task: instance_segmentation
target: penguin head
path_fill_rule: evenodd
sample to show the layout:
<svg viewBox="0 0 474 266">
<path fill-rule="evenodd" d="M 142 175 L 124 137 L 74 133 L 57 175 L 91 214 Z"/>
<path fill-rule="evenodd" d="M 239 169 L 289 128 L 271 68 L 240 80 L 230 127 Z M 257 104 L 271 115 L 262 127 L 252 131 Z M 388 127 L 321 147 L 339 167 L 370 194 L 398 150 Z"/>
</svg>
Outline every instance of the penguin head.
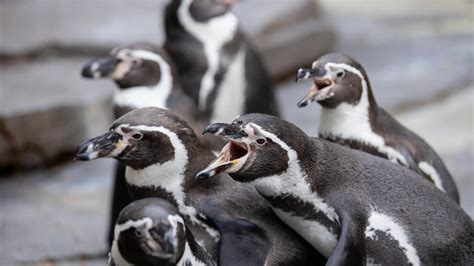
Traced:
<svg viewBox="0 0 474 266">
<path fill-rule="evenodd" d="M 286 171 L 291 161 L 297 159 L 292 157 L 290 150 L 304 150 L 306 146 L 307 135 L 296 126 L 288 122 L 282 120 L 276 117 L 264 114 L 246 114 L 233 120 L 231 124 L 221 123 L 215 123 L 208 126 L 203 133 L 210 133 L 224 138 L 229 141 L 221 151 L 217 158 L 212 162 L 203 170 L 196 175 L 198 179 L 214 176 L 221 172 L 229 173 L 232 178 L 240 182 L 248 182 L 253 181 L 261 177 L 280 174 Z"/>
<path fill-rule="evenodd" d="M 189 9 L 189 12 L 195 21 L 200 22 L 206 22 L 212 19 L 223 15 L 230 11 L 231 7 L 238 0 L 178 0 L 178 5 L 183 7 Z"/>
<path fill-rule="evenodd" d="M 112 50 L 110 56 L 102 58 L 94 59 L 86 64 L 82 69 L 81 73 L 83 77 L 92 79 L 103 78 L 109 78 L 114 80 L 121 89 L 143 86 L 154 86 L 164 79 L 165 74 L 167 79 L 171 79 L 174 75 L 174 67 L 166 52 L 160 48 L 151 44 L 145 43 L 136 43 L 122 47 L 117 47 Z"/>
<path fill-rule="evenodd" d="M 186 238 L 185 225 L 175 206 L 164 200 L 156 198 L 149 198 L 135 201 L 128 205 L 121 211 L 114 229 L 114 244 L 122 257 L 129 263 L 139 265 L 175 265 L 182 256 L 185 248 Z M 111 254 L 113 261 L 119 261 L 114 257 L 114 250 Z"/>
<path fill-rule="evenodd" d="M 103 157 L 110 157 L 115 158 L 136 171 L 157 163 L 161 164 L 177 160 L 187 160 L 187 158 L 178 158 L 178 154 L 177 150 L 181 151 L 179 154 L 187 154 L 189 150 L 195 149 L 201 145 L 194 132 L 185 121 L 168 111 L 154 107 L 147 107 L 132 111 L 122 116 L 114 122 L 109 131 L 100 136 L 91 139 L 84 142 L 77 147 L 75 158 L 78 160 L 83 160 L 87 161 Z"/>
<path fill-rule="evenodd" d="M 339 53 L 330 53 L 323 56 L 313 62 L 311 69 L 299 69 L 297 75 L 296 81 L 303 80 L 312 79 L 313 85 L 309 90 L 308 94 L 298 103 L 298 107 L 306 107 L 308 103 L 316 101 L 326 108 L 335 108 L 342 103 L 357 105 L 361 99 L 364 90 L 369 90 L 369 82 L 365 71 L 361 65 L 356 61 L 349 57 Z"/>
</svg>

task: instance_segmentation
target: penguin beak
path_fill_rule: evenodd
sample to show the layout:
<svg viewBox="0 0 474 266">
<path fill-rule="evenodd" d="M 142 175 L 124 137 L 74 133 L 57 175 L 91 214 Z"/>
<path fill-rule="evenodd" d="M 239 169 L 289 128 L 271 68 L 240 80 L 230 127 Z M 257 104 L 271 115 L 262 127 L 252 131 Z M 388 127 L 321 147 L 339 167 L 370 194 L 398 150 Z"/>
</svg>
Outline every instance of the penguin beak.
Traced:
<svg viewBox="0 0 474 266">
<path fill-rule="evenodd" d="M 318 67 L 316 68 L 306 69 L 300 68 L 297 73 L 296 80 L 296 82 L 303 80 L 306 80 L 311 78 L 322 77 L 324 76 L 326 72 L 325 69 Z"/>
<path fill-rule="evenodd" d="M 168 230 L 163 235 L 163 232 L 158 232 L 154 227 L 148 231 L 143 230 L 143 235 L 146 236 L 142 238 L 141 243 L 142 250 L 146 252 L 148 256 L 152 256 L 157 257 L 169 259 L 173 257 L 178 251 L 178 242 L 177 237 L 172 230 Z"/>
<path fill-rule="evenodd" d="M 203 179 L 211 177 L 223 172 L 230 173 L 235 173 L 244 165 L 250 154 L 251 150 L 251 146 L 243 141 L 248 135 L 241 127 L 240 125 L 234 124 L 215 123 L 210 125 L 204 130 L 203 134 L 210 133 L 230 140 L 228 144 L 224 146 L 217 158 L 213 161 L 203 170 L 199 172 L 196 176 L 197 179 Z"/>
<path fill-rule="evenodd" d="M 309 90 L 308 94 L 304 98 L 298 102 L 297 106 L 301 108 L 306 106 L 310 103 L 316 101 L 322 101 L 327 99 L 333 96 L 335 94 L 331 90 L 333 84 L 332 80 L 326 77 L 326 69 L 318 67 L 311 69 L 299 69 L 297 74 L 296 81 L 305 80 L 312 78 L 313 80 L 313 86 Z"/>
<path fill-rule="evenodd" d="M 156 251 L 160 251 L 162 257 L 168 256 L 170 257 L 176 253 L 178 252 L 178 239 L 175 233 L 174 232 L 176 229 L 171 228 L 164 233 L 164 234 L 157 231 L 154 228 L 149 231 L 153 238 L 154 239 L 148 239 L 146 243 Z M 158 247 L 153 245 L 153 244 L 158 245 L 160 246 Z"/>
<path fill-rule="evenodd" d="M 109 77 L 112 76 L 116 69 L 119 64 L 120 64 L 121 60 L 117 58 L 113 57 L 106 57 L 108 58 L 103 58 L 95 59 L 85 65 L 82 69 L 81 73 L 82 77 L 94 79 L 99 78 Z"/>
<path fill-rule="evenodd" d="M 121 135 L 114 132 L 108 132 L 104 134 L 86 141 L 79 145 L 75 153 L 75 160 L 88 161 L 104 157 L 115 157 L 128 146 L 128 142 L 123 140 Z"/>
</svg>

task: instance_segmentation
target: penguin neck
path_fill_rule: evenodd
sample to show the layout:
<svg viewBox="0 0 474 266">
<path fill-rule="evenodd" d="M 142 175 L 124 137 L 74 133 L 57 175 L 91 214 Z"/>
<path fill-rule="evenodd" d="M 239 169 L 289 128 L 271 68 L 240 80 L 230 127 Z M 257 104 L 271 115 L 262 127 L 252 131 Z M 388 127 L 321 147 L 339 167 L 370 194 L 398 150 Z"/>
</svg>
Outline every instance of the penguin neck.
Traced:
<svg viewBox="0 0 474 266">
<path fill-rule="evenodd" d="M 378 127 L 377 123 L 379 110 L 369 84 L 364 78 L 361 78 L 363 90 L 360 101 L 355 105 L 346 103 L 342 103 L 335 108 L 322 108 L 319 129 L 319 137 L 337 142 L 341 140 L 355 142 L 357 147 L 370 146 L 371 149 L 375 149 L 378 153 L 387 157 L 390 161 L 407 166 L 408 163 L 405 157 L 397 150 L 387 144 L 384 136 L 377 132 Z M 361 77 L 363 76 L 359 73 Z"/>
<path fill-rule="evenodd" d="M 378 107 L 372 93 L 370 84 L 360 72 L 356 74 L 361 78 L 362 86 L 362 93 L 359 101 L 355 104 L 343 102 L 334 108 L 323 107 L 321 111 L 319 130 L 319 136 L 323 138 L 336 138 L 349 139 L 366 142 L 375 135 L 373 126 L 377 118 L 377 111 Z M 383 141 L 380 136 L 378 142 Z"/>
<path fill-rule="evenodd" d="M 159 65 L 161 76 L 157 83 L 153 85 L 136 86 L 127 84 L 125 75 L 125 80 L 118 80 L 116 82 L 120 89 L 114 93 L 113 101 L 115 106 L 124 107 L 128 107 L 133 109 L 137 109 L 152 106 L 167 109 L 167 103 L 169 98 L 175 90 L 178 90 L 174 83 L 172 70 L 168 63 L 160 56 L 154 53 L 147 51 L 134 51 L 135 54 L 140 54 L 147 59 L 155 62 Z"/>
<path fill-rule="evenodd" d="M 298 152 L 284 143 L 276 141 L 272 138 L 273 142 L 279 144 L 283 149 L 287 151 L 287 168 L 284 172 L 270 176 L 263 177 L 259 178 L 252 182 L 258 192 L 271 204 L 275 214 L 287 224 L 301 235 L 323 255 L 329 257 L 337 242 L 340 220 L 335 208 L 331 205 L 325 197 L 326 180 L 319 180 L 319 165 L 314 164 L 315 158 L 318 154 L 319 150 L 312 142 L 304 146 L 303 150 L 298 150 Z M 312 228 L 308 234 L 308 228 Z"/>
<path fill-rule="evenodd" d="M 215 85 L 215 76 L 219 70 L 220 52 L 223 46 L 227 43 L 231 41 L 238 32 L 238 20 L 235 14 L 229 11 L 222 15 L 211 19 L 206 22 L 200 22 L 195 20 L 191 14 L 190 11 L 191 0 L 183 0 L 178 8 L 177 13 L 178 20 L 185 30 L 203 44 L 204 48 L 204 52 L 207 60 L 207 69 L 201 80 L 198 103 L 200 110 L 206 110 L 207 100 Z"/>
<path fill-rule="evenodd" d="M 301 141 L 305 141 L 304 145 L 299 145 L 303 150 L 298 152 L 274 134 L 259 129 L 260 133 L 269 138 L 287 152 L 287 166 L 286 170 L 280 173 L 268 176 L 262 177 L 250 182 L 260 194 L 267 198 L 274 198 L 290 196 L 303 202 L 312 205 L 315 209 L 319 210 L 333 222 L 337 221 L 338 217 L 334 209 L 326 203 L 316 189 L 315 181 L 308 178 L 308 173 L 314 172 L 317 167 L 313 169 L 306 166 L 314 160 L 314 154 L 318 153 L 317 147 L 313 147 L 314 145 L 307 136 L 301 137 Z"/>
<path fill-rule="evenodd" d="M 188 150 L 176 133 L 164 127 L 155 127 L 151 129 L 160 132 L 168 136 L 174 149 L 174 154 L 173 159 L 165 162 L 152 164 L 142 169 L 134 169 L 128 165 L 126 169 L 126 179 L 128 184 L 140 188 L 153 188 L 157 189 L 157 194 L 164 194 L 162 195 L 155 195 L 168 199 L 171 194 L 172 199 L 182 213 L 187 214 L 186 206 L 186 193 L 187 187 L 185 173 L 188 166 L 189 159 Z"/>
</svg>

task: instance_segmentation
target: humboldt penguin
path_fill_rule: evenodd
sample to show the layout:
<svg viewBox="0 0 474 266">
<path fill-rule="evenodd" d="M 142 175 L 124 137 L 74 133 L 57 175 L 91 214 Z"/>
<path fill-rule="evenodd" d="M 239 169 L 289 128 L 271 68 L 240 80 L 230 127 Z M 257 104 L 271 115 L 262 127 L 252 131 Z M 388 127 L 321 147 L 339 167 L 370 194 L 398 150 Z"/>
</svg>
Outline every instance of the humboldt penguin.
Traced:
<svg viewBox="0 0 474 266">
<path fill-rule="evenodd" d="M 280 221 L 273 213 L 269 205 L 255 190 L 252 186 L 233 181 L 229 176 L 224 174 L 218 179 L 211 179 L 200 182 L 194 179 L 197 172 L 204 167 L 216 157 L 199 141 L 194 132 L 184 120 L 165 110 L 150 107 L 132 111 L 115 121 L 109 131 L 100 136 L 90 139 L 79 146 L 76 153 L 76 160 L 91 160 L 103 157 L 112 157 L 127 165 L 126 180 L 131 195 L 134 200 L 149 197 L 159 197 L 167 200 L 175 205 L 185 220 L 187 226 L 193 233 L 198 243 L 221 265 L 319 265 L 325 263 L 325 259 L 306 242 Z"/>
<path fill-rule="evenodd" d="M 318 102 L 322 106 L 319 129 L 319 137 L 382 157 L 411 169 L 425 177 L 439 189 L 447 193 L 455 202 L 459 203 L 459 194 L 455 183 L 443 161 L 428 143 L 411 131 L 402 125 L 383 109 L 378 106 L 372 91 L 367 74 L 361 64 L 349 57 L 339 53 L 330 53 L 321 57 L 314 62 L 311 69 L 300 69 L 297 74 L 297 80 L 313 79 L 313 85 L 306 96 L 298 103 L 298 107 L 303 107 L 314 101 Z"/>
<path fill-rule="evenodd" d="M 192 233 L 186 226 L 183 219 L 174 205 L 162 199 L 154 198 L 148 198 L 132 202 L 121 211 L 114 229 L 114 239 L 109 257 L 109 261 L 108 265 L 112 266 L 137 265 L 188 266 L 192 265 L 213 266 L 217 265 L 202 247 L 196 242 Z"/>
<path fill-rule="evenodd" d="M 235 119 L 231 124 L 217 123 L 208 126 L 205 131 L 228 139 L 229 143 L 224 147 L 216 160 L 198 174 L 197 178 L 207 178 L 222 172 L 229 173 L 232 178 L 240 182 L 253 185 L 260 194 L 268 200 L 276 214 L 324 255 L 328 258 L 328 265 L 472 265 L 474 261 L 473 247 L 474 225 L 469 216 L 453 201 L 424 178 L 419 178 L 414 171 L 370 154 L 321 139 L 309 137 L 295 125 L 272 116 L 261 114 L 248 114 Z"/>
<path fill-rule="evenodd" d="M 278 115 L 279 113 L 271 79 L 268 74 L 257 50 L 241 32 L 237 16 L 230 10 L 233 1 L 213 0 L 177 0 L 169 3 L 166 8 L 165 15 L 166 40 L 164 46 L 175 62 L 177 67 L 177 72 L 185 92 L 191 96 L 201 111 L 212 121 L 230 120 L 243 113 L 256 112 Z"/>
<path fill-rule="evenodd" d="M 134 109 L 152 106 L 169 109 L 192 123 L 193 128 L 200 130 L 204 129 L 206 119 L 199 118 L 197 106 L 193 102 L 182 90 L 177 79 L 174 64 L 166 52 L 158 46 L 148 43 L 137 42 L 126 46 L 120 46 L 113 49 L 108 57 L 93 59 L 84 66 L 81 73 L 83 77 L 93 79 L 112 79 L 116 84 L 118 88 L 114 93 L 113 99 L 115 119 Z M 116 170 L 109 231 L 109 244 L 113 239 L 113 228 L 120 210 L 132 201 L 128 195 L 124 175 L 126 167 L 119 163 Z M 204 141 L 214 149 L 220 149 L 223 144 L 207 138 Z"/>
</svg>

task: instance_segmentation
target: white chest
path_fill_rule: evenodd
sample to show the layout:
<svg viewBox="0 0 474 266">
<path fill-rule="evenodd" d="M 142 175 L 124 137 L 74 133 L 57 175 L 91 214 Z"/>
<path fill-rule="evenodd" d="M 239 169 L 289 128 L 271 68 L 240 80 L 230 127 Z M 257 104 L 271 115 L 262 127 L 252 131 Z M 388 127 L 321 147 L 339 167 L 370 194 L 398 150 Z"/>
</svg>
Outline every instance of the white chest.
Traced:
<svg viewBox="0 0 474 266">
<path fill-rule="evenodd" d="M 295 216 L 291 214 L 278 209 L 274 209 L 275 214 L 286 224 L 294 230 L 307 241 L 316 249 L 323 255 L 328 259 L 337 243 L 338 236 L 332 233 L 327 227 L 316 221 L 312 220 L 306 220 L 301 217 Z"/>
<path fill-rule="evenodd" d="M 247 87 L 245 73 L 245 62 L 246 48 L 242 47 L 229 67 L 225 75 L 220 87 L 215 101 L 211 119 L 212 124 L 215 122 L 230 121 L 235 118 L 235 117 L 244 113 L 245 105 L 245 91 Z"/>
<path fill-rule="evenodd" d="M 124 90 L 120 90 L 115 93 L 113 100 L 115 105 L 130 107 L 136 109 L 147 107 L 157 107 L 167 109 L 166 103 L 170 93 L 171 93 L 171 88 L 167 91 L 161 91 L 157 89 L 148 87 L 137 87 Z"/>
<path fill-rule="evenodd" d="M 339 219 L 334 209 L 326 203 L 316 193 L 311 191 L 308 184 L 304 181 L 304 176 L 296 177 L 298 176 L 281 175 L 279 176 L 273 176 L 258 179 L 252 183 L 258 191 L 263 194 L 268 196 L 289 195 L 302 201 L 311 204 L 315 209 L 324 213 L 328 220 L 338 224 Z M 329 257 L 337 242 L 338 236 L 332 230 L 316 220 L 307 220 L 302 217 L 293 215 L 275 207 L 273 209 L 275 213 L 283 222 L 289 226 L 305 239 L 324 256 Z"/>
<path fill-rule="evenodd" d="M 212 19 L 206 22 L 197 22 L 192 16 L 189 11 L 192 0 L 184 0 L 178 10 L 178 18 L 185 29 L 203 44 L 208 67 L 201 81 L 199 92 L 199 108 L 203 111 L 206 107 L 208 97 L 215 85 L 215 76 L 219 68 L 219 56 L 222 46 L 231 41 L 238 29 L 238 19 L 232 12 L 228 12 L 221 16 Z"/>
<path fill-rule="evenodd" d="M 382 154 L 386 155 L 390 161 L 404 165 L 408 165 L 408 164 L 405 158 L 400 152 L 386 144 L 384 138 L 373 131 L 370 125 L 369 118 L 368 103 L 362 101 L 356 106 L 345 103 L 341 103 L 337 108 L 333 109 L 323 108 L 321 112 L 321 116 L 319 128 L 319 135 L 324 138 L 338 138 L 356 141 L 367 144 L 373 147 Z"/>
</svg>

